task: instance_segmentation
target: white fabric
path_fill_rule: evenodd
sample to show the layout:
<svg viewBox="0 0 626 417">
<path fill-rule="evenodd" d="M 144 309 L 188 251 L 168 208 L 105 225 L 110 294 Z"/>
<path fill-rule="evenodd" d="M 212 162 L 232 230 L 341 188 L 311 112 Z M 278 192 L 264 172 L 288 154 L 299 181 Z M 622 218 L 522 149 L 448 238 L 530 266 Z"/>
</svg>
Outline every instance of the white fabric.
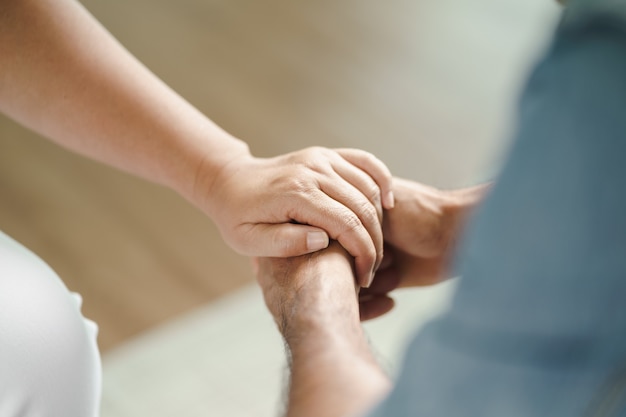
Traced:
<svg viewBox="0 0 626 417">
<path fill-rule="evenodd" d="M 0 417 L 98 417 L 101 392 L 101 363 L 96 341 L 98 326 L 83 317 L 80 311 L 82 299 L 76 294 L 71 294 L 52 269 L 34 254 L 0 231 Z"/>
</svg>

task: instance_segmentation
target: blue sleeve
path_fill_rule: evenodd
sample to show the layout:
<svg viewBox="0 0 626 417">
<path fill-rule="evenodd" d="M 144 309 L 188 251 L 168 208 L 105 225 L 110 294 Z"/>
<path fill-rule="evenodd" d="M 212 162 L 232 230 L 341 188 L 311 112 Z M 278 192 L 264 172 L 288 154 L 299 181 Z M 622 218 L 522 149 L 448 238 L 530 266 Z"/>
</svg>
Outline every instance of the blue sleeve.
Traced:
<svg viewBox="0 0 626 417">
<path fill-rule="evenodd" d="M 462 277 L 450 311 L 424 328 L 409 347 L 397 385 L 388 398 L 371 413 L 370 417 L 437 416 L 523 417 L 596 415 L 595 410 L 625 408 L 626 390 L 626 244 L 626 24 L 619 13 L 606 13 L 607 8 L 588 9 L 585 1 L 574 2 L 571 14 L 566 14 L 548 54 L 533 73 L 521 100 L 518 129 L 511 153 L 492 192 L 473 219 L 457 257 L 457 266 Z"/>
</svg>

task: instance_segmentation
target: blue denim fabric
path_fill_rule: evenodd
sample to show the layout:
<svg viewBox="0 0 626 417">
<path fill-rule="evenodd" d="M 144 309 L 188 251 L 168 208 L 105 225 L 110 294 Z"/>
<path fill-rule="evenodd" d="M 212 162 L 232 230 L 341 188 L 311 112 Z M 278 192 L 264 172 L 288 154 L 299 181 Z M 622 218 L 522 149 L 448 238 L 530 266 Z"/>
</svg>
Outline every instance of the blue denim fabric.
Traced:
<svg viewBox="0 0 626 417">
<path fill-rule="evenodd" d="M 411 344 L 395 390 L 370 416 L 513 417 L 568 416 L 626 416 L 626 24 L 619 13 L 597 12 L 582 5 L 564 18 L 551 49 L 530 78 L 520 106 L 519 126 L 513 148 L 494 189 L 470 224 L 457 258 L 458 271 L 462 276 L 450 311 L 426 327 Z"/>
</svg>

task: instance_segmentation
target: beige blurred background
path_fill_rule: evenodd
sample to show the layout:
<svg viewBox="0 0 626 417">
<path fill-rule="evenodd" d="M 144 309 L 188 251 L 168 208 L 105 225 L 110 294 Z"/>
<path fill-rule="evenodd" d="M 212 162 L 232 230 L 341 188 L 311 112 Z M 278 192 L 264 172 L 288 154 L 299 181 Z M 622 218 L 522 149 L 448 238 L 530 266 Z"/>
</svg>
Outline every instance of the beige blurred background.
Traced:
<svg viewBox="0 0 626 417">
<path fill-rule="evenodd" d="M 270 156 L 314 145 L 363 148 L 377 154 L 395 174 L 442 187 L 457 187 L 489 178 L 497 169 L 510 127 L 516 95 L 554 23 L 558 7 L 550 0 L 437 0 L 338 1 L 268 0 L 83 0 L 84 5 L 134 54 L 168 84 L 227 130 L 247 141 L 257 156 Z M 173 193 L 69 153 L 5 119 L 0 119 L 0 228 L 48 261 L 72 290 L 83 294 L 85 315 L 100 323 L 100 345 L 105 353 L 142 332 L 214 300 L 252 281 L 248 261 L 225 246 L 210 221 Z"/>
</svg>

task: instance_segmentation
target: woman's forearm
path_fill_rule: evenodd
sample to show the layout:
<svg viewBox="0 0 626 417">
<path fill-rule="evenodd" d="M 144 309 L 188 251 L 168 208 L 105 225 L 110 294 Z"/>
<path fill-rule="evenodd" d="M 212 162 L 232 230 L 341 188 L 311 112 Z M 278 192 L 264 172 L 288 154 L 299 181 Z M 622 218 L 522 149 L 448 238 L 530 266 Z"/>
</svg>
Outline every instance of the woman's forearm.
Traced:
<svg viewBox="0 0 626 417">
<path fill-rule="evenodd" d="M 158 79 L 119 44 L 80 4 L 72 0 L 6 0 L 0 6 L 0 111 L 67 148 L 150 180 L 173 188 L 185 196 L 192 195 L 196 172 L 201 165 L 206 169 L 218 171 L 221 166 L 233 157 L 248 153 L 247 146 L 222 130 Z"/>
<path fill-rule="evenodd" d="M 217 225 L 227 243 L 240 253 L 258 256 L 292 256 L 315 251 L 327 246 L 329 239 L 338 240 L 356 259 L 356 269 L 361 283 L 367 286 L 381 261 L 383 242 L 380 220 L 383 208 L 392 208 L 391 174 L 385 165 L 371 154 L 360 150 L 312 148 L 273 158 L 253 158 L 246 144 L 225 132 L 159 80 L 118 43 L 80 4 L 73 0 L 6 0 L 0 3 L 0 111 L 69 149 L 154 182 L 171 187 L 207 214 Z"/>
</svg>

